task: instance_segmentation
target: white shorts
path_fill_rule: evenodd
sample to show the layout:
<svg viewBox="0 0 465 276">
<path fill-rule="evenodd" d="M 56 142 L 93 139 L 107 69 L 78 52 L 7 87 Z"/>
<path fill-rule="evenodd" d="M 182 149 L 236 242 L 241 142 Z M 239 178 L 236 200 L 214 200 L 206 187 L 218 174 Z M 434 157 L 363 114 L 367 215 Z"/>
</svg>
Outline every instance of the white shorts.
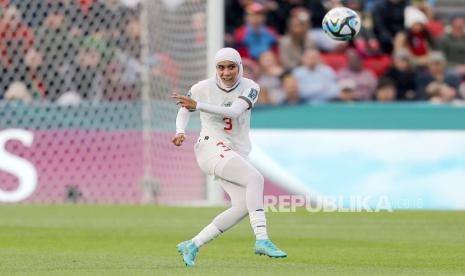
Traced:
<svg viewBox="0 0 465 276">
<path fill-rule="evenodd" d="M 199 138 L 197 143 L 194 146 L 194 150 L 197 162 L 202 171 L 207 174 L 213 175 L 216 169 L 221 170 L 229 160 L 239 155 L 234 151 L 223 143 L 223 141 L 211 136 L 204 136 Z"/>
</svg>

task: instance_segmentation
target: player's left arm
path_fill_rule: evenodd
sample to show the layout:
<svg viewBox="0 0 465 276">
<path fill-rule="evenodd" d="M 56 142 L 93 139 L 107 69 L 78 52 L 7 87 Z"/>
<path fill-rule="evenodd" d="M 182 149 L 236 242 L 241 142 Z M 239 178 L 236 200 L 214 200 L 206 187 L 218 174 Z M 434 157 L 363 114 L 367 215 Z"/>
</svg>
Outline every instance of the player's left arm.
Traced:
<svg viewBox="0 0 465 276">
<path fill-rule="evenodd" d="M 182 106 L 191 111 L 197 110 L 209 113 L 220 115 L 227 117 L 235 118 L 239 116 L 247 110 L 252 108 L 258 97 L 259 87 L 255 86 L 247 90 L 233 102 L 231 106 L 227 107 L 214 105 L 200 102 L 196 101 L 189 97 L 177 94 L 173 94 L 173 98 L 177 99 L 177 104 Z"/>
</svg>

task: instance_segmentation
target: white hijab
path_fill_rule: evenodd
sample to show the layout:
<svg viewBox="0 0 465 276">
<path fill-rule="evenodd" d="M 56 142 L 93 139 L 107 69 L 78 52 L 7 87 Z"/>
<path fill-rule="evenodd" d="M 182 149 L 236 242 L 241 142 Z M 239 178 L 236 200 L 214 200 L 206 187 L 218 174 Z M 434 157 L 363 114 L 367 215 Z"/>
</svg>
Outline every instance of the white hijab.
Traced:
<svg viewBox="0 0 465 276">
<path fill-rule="evenodd" d="M 216 71 L 216 82 L 219 87 L 224 90 L 228 91 L 228 92 L 232 90 L 239 84 L 243 77 L 243 69 L 242 60 L 240 55 L 237 50 L 236 50 L 232 48 L 222 48 L 216 53 L 215 58 L 215 66 L 220 62 L 226 61 L 230 61 L 235 63 L 239 68 L 239 72 L 233 85 L 231 86 L 226 86 L 221 79 L 218 73 Z"/>
</svg>

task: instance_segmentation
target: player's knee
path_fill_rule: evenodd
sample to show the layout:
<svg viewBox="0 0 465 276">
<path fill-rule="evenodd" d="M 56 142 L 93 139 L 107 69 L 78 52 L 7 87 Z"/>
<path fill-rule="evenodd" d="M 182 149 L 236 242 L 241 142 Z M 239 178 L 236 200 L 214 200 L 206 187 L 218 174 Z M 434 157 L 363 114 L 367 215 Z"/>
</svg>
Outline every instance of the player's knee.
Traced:
<svg viewBox="0 0 465 276">
<path fill-rule="evenodd" d="M 244 216 L 248 214 L 247 201 L 246 203 L 245 196 L 244 198 L 233 200 L 235 201 L 231 201 L 231 208 L 234 208 L 235 212 L 236 212 L 242 216 Z"/>
<path fill-rule="evenodd" d="M 231 206 L 233 207 L 237 207 L 246 206 L 246 204 L 245 197 L 243 198 L 237 199 L 235 200 L 231 199 Z"/>
<path fill-rule="evenodd" d="M 241 219 L 247 215 L 248 215 L 248 211 L 246 203 L 244 201 L 244 204 L 236 206 L 234 207 L 237 208 L 237 211 L 241 218 Z"/>
</svg>

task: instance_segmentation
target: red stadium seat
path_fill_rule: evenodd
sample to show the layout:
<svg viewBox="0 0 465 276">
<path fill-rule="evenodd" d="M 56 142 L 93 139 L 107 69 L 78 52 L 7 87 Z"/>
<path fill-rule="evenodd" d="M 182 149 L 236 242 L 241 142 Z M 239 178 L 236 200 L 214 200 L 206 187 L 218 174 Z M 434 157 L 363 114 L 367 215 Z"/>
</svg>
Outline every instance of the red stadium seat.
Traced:
<svg viewBox="0 0 465 276">
<path fill-rule="evenodd" d="M 382 55 L 384 56 L 372 57 L 368 57 L 363 60 L 363 67 L 369 70 L 370 70 L 378 77 L 382 76 L 387 70 L 390 66 L 392 61 L 390 56 L 388 55 Z"/>
<path fill-rule="evenodd" d="M 430 32 L 434 39 L 438 39 L 439 38 L 443 35 L 444 31 L 444 26 L 442 22 L 438 20 L 430 20 L 427 24 L 427 28 L 429 32 Z"/>
<path fill-rule="evenodd" d="M 336 71 L 338 71 L 346 66 L 348 62 L 347 59 L 346 55 L 343 53 L 322 53 L 320 56 L 322 63 L 323 63 L 331 67 Z"/>
</svg>

